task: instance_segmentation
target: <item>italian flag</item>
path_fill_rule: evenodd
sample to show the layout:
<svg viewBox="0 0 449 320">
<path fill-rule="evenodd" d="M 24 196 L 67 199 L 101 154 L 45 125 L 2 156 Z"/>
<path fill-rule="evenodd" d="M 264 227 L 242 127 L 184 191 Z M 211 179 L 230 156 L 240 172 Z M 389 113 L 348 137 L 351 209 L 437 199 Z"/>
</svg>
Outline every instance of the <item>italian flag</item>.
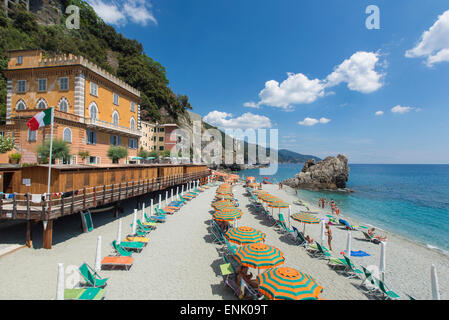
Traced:
<svg viewBox="0 0 449 320">
<path fill-rule="evenodd" d="M 28 128 L 32 131 L 36 131 L 40 128 L 51 124 L 52 116 L 52 109 L 54 108 L 49 108 L 39 113 L 32 118 L 27 124 Z"/>
</svg>

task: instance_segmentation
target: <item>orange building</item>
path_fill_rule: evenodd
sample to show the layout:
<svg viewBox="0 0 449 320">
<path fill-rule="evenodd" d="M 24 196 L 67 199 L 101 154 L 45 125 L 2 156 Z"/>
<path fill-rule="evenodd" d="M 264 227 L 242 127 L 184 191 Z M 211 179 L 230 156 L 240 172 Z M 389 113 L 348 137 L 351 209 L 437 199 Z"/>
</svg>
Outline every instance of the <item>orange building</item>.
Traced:
<svg viewBox="0 0 449 320">
<path fill-rule="evenodd" d="M 29 131 L 26 124 L 37 113 L 49 107 L 55 107 L 54 137 L 67 141 L 70 145 L 72 158 L 66 162 L 73 164 L 109 164 L 113 162 L 107 156 L 107 151 L 112 145 L 125 147 L 128 151 L 128 158 L 119 161 L 126 164 L 132 157 L 137 156 L 140 136 L 140 92 L 119 79 L 80 56 L 64 55 L 53 57 L 44 57 L 41 50 L 10 51 L 9 68 L 3 72 L 7 80 L 7 100 L 6 133 L 13 137 L 17 148 L 22 155 L 22 163 L 38 163 L 38 157 L 36 149 L 50 134 L 50 127 L 44 127 L 35 132 Z M 90 156 L 83 160 L 78 153 L 88 151 Z M 55 161 L 62 164 L 62 158 Z M 6 162 L 2 157 L 0 163 Z"/>
</svg>

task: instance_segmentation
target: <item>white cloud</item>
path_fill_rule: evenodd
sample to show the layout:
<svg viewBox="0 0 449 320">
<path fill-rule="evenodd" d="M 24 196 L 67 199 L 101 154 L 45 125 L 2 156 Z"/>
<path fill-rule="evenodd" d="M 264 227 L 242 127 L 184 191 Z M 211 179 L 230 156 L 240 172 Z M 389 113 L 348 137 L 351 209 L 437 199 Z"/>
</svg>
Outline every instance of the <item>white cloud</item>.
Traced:
<svg viewBox="0 0 449 320">
<path fill-rule="evenodd" d="M 384 111 L 378 111 L 374 114 L 377 116 L 381 116 L 384 115 Z"/>
<path fill-rule="evenodd" d="M 324 85 L 321 80 L 317 79 L 311 80 L 308 77 L 301 73 L 296 74 L 288 73 L 287 79 L 280 83 L 274 80 L 267 81 L 263 90 L 259 94 L 261 101 L 258 103 L 275 107 L 280 107 L 286 109 L 292 104 L 306 104 L 314 102 L 318 97 L 322 97 L 324 94 Z"/>
<path fill-rule="evenodd" d="M 266 81 L 264 89 L 259 92 L 259 103 L 249 102 L 244 106 L 251 107 L 263 105 L 281 108 L 285 110 L 292 110 L 292 105 L 303 104 L 309 104 L 315 102 L 318 98 L 336 93 L 326 90 L 342 83 L 347 83 L 348 88 L 353 91 L 357 91 L 363 93 L 371 93 L 378 90 L 383 86 L 382 79 L 384 75 L 376 70 L 376 67 L 380 65 L 378 53 L 360 51 L 354 54 L 334 69 L 335 70 L 323 80 L 317 79 L 310 79 L 302 73 L 287 73 L 287 78 L 280 83 L 275 80 Z"/>
<path fill-rule="evenodd" d="M 407 113 L 415 109 L 415 108 L 407 106 L 402 106 L 398 105 L 394 107 L 391 110 L 392 113 L 403 114 Z"/>
<path fill-rule="evenodd" d="M 101 19 L 108 24 L 121 25 L 126 23 L 126 16 L 122 13 L 120 9 L 116 4 L 112 3 L 103 2 L 102 0 L 89 0 L 88 2 L 92 7 Z"/>
<path fill-rule="evenodd" d="M 110 1 L 100 0 L 88 0 L 88 2 L 103 21 L 109 24 L 116 25 L 124 25 L 131 21 L 142 26 L 146 26 L 150 21 L 157 25 L 157 21 L 154 16 L 151 10 L 152 5 L 149 1 L 141 0 L 132 0 L 118 1 L 114 0 Z"/>
<path fill-rule="evenodd" d="M 348 59 L 347 59 L 337 67 L 335 69 L 327 78 L 327 82 L 326 87 L 332 87 L 340 84 L 341 83 L 347 83 L 348 88 L 353 91 L 364 93 L 371 93 L 380 89 L 383 85 L 381 81 L 383 75 L 375 70 L 376 66 L 379 61 L 379 57 L 377 53 L 360 51 L 354 54 Z"/>
<path fill-rule="evenodd" d="M 321 118 L 320 120 L 308 117 L 307 117 L 302 121 L 301 121 L 297 123 L 303 126 L 313 126 L 319 123 L 324 124 L 326 124 L 330 122 L 332 120 L 325 118 Z"/>
<path fill-rule="evenodd" d="M 272 126 L 271 121 L 268 117 L 255 114 L 249 112 L 242 115 L 234 119 L 232 114 L 215 110 L 211 112 L 204 117 L 204 121 L 214 126 L 224 129 L 250 129 L 271 128 Z"/>
<path fill-rule="evenodd" d="M 243 107 L 254 108 L 259 109 L 260 107 L 260 105 L 259 104 L 252 101 L 248 102 L 247 102 L 243 104 L 245 106 Z"/>
<path fill-rule="evenodd" d="M 439 16 L 439 17 L 432 27 L 423 33 L 419 42 L 413 49 L 407 50 L 405 56 L 411 58 L 423 57 L 427 58 L 426 64 L 429 66 L 445 61 L 449 61 L 449 9 Z"/>
</svg>

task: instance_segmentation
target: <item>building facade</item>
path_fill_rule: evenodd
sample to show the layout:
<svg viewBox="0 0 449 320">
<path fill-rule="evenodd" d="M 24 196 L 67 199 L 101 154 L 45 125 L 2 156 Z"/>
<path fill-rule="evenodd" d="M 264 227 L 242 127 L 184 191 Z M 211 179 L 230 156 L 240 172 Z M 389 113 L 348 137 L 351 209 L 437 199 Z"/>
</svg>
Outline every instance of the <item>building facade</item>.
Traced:
<svg viewBox="0 0 449 320">
<path fill-rule="evenodd" d="M 55 107 L 53 136 L 69 143 L 72 156 L 67 162 L 73 164 L 109 164 L 113 161 L 107 157 L 107 151 L 112 146 L 120 146 L 128 150 L 128 158 L 119 161 L 124 164 L 136 155 L 141 136 L 140 127 L 140 92 L 82 57 L 67 55 L 45 58 L 40 50 L 11 51 L 8 69 L 3 72 L 7 80 L 7 102 L 6 133 L 13 137 L 16 145 L 22 156 L 22 163 L 38 163 L 37 147 L 50 136 L 50 125 L 33 132 L 28 130 L 27 123 L 32 117 L 41 111 L 50 107 Z M 82 159 L 79 153 L 88 151 L 89 157 Z M 63 161 L 58 159 L 57 164 Z"/>
<path fill-rule="evenodd" d="M 155 151 L 162 152 L 166 150 L 170 150 L 176 146 L 176 140 L 172 140 L 171 133 L 179 127 L 175 124 L 158 124 L 150 123 L 145 121 L 141 121 L 141 126 L 142 136 L 139 147 L 147 151 Z"/>
</svg>

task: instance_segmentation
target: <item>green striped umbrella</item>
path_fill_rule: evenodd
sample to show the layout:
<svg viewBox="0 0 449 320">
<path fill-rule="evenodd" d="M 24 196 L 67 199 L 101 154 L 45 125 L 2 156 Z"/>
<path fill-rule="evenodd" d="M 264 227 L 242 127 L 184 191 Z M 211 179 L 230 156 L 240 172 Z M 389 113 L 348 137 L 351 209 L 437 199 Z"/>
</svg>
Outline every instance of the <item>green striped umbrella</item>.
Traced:
<svg viewBox="0 0 449 320">
<path fill-rule="evenodd" d="M 241 265 L 256 269 L 266 269 L 278 266 L 284 263 L 285 259 L 282 252 L 278 249 L 272 246 L 267 245 L 262 243 L 254 243 L 239 247 L 237 250 L 235 256 L 236 259 Z"/>
<path fill-rule="evenodd" d="M 259 230 L 248 227 L 242 226 L 244 227 L 233 228 L 229 230 L 225 233 L 225 237 L 231 242 L 241 245 L 253 243 L 263 242 L 267 235 Z"/>
<path fill-rule="evenodd" d="M 222 209 L 217 211 L 212 214 L 212 216 L 215 220 L 222 221 L 233 221 L 236 219 L 240 219 L 243 213 L 240 209 L 235 208 L 231 208 L 229 209 Z"/>
<path fill-rule="evenodd" d="M 319 298 L 319 295 L 322 291 L 322 287 L 318 285 L 311 276 L 300 272 L 294 269 L 286 267 L 280 267 L 276 268 L 273 268 L 257 276 L 257 280 L 259 284 L 259 291 L 269 299 L 274 300 L 315 300 Z"/>
<path fill-rule="evenodd" d="M 318 224 L 320 223 L 320 219 L 310 214 L 302 212 L 298 212 L 300 213 L 293 214 L 290 218 L 299 222 L 304 223 L 304 233 L 305 231 L 306 224 Z"/>
</svg>

